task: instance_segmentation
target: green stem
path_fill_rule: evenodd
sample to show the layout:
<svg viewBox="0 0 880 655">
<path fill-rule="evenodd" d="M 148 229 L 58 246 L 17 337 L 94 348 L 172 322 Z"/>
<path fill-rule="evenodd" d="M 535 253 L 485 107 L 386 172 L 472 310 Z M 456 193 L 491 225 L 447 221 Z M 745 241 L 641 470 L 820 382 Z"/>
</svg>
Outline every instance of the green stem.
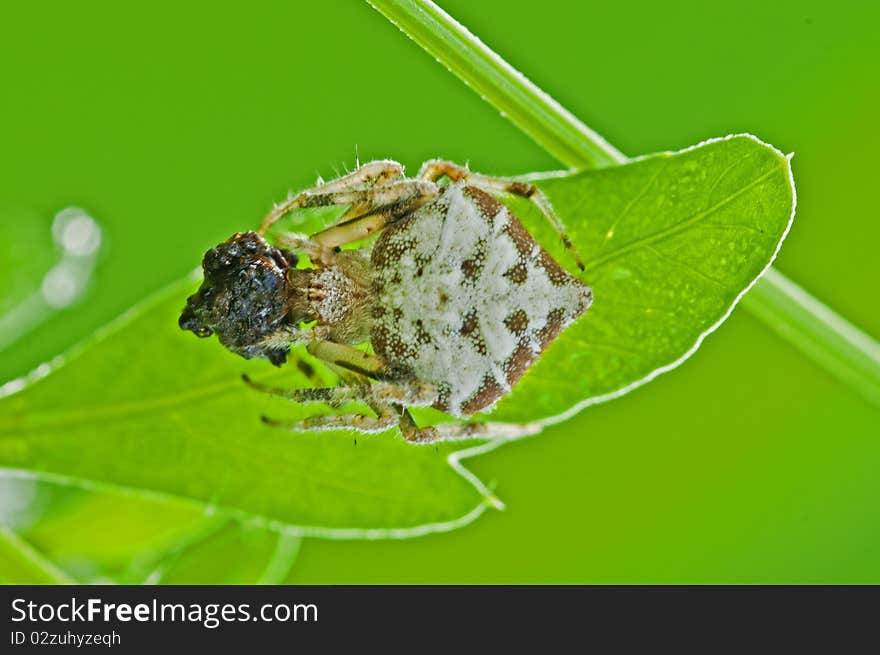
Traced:
<svg viewBox="0 0 880 655">
<path fill-rule="evenodd" d="M 627 158 L 530 81 L 430 0 L 367 0 L 371 5 L 547 151 L 564 164 L 575 169 L 586 169 L 623 163 Z M 852 386 L 874 403 L 880 405 L 880 347 L 876 341 L 847 322 L 777 271 L 770 269 L 743 299 L 744 306 L 776 332 L 839 379 Z"/>
</svg>

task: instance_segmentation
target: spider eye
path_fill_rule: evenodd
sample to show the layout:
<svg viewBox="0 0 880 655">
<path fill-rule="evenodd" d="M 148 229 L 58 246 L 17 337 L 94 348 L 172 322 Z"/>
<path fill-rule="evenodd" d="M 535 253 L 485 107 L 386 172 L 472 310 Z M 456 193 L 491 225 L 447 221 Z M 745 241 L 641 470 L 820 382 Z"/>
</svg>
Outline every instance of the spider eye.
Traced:
<svg viewBox="0 0 880 655">
<path fill-rule="evenodd" d="M 204 326 L 196 329 L 194 332 L 198 337 L 203 338 L 209 337 L 213 334 L 213 330 L 208 327 Z"/>
</svg>

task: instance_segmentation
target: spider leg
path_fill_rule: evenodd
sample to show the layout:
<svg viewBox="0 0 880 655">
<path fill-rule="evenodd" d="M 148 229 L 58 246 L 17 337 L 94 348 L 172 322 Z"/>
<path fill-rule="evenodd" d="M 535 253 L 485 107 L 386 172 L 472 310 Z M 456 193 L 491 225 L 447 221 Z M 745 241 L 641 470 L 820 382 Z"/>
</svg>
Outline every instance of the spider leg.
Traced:
<svg viewBox="0 0 880 655">
<path fill-rule="evenodd" d="M 384 365 L 381 359 L 352 347 L 327 341 L 314 341 L 306 347 L 310 353 L 331 365 L 367 378 L 371 378 L 375 381 L 359 388 L 363 391 L 359 398 L 371 406 L 382 419 L 383 423 L 391 421 L 389 407 L 395 411 L 393 422 L 398 425 L 405 438 L 411 441 L 426 442 L 436 438 L 432 428 L 421 429 L 415 424 L 406 406 L 431 406 L 438 398 L 437 390 L 430 385 L 418 383 L 400 383 L 382 380 Z"/>
<path fill-rule="evenodd" d="M 433 182 L 415 179 L 406 179 L 352 193 L 346 201 L 333 204 L 352 204 L 351 208 L 342 216 L 339 222 L 313 235 L 309 240 L 324 249 L 331 249 L 366 238 L 386 226 L 408 215 L 416 209 L 437 197 L 439 190 Z"/>
<path fill-rule="evenodd" d="M 332 366 L 350 373 L 349 380 L 366 380 L 361 384 L 355 383 L 332 387 L 297 388 L 291 389 L 270 386 L 252 380 L 246 375 L 242 376 L 245 383 L 255 390 L 301 403 L 323 402 L 334 408 L 342 407 L 346 402 L 363 402 L 376 412 L 376 417 L 359 414 L 313 416 L 296 422 L 286 423 L 263 416 L 263 421 L 272 426 L 294 431 L 325 431 L 351 429 L 363 432 L 381 432 L 397 425 L 405 439 L 414 443 L 429 443 L 437 440 L 500 437 L 513 438 L 536 432 L 541 427 L 531 424 L 523 425 L 483 423 L 444 424 L 419 428 L 406 407 L 411 406 L 430 406 L 437 400 L 437 391 L 432 385 L 414 382 L 383 381 L 384 364 L 380 358 L 350 346 L 329 341 L 311 341 L 307 347 L 308 352 Z"/>
<path fill-rule="evenodd" d="M 430 406 L 437 400 L 438 392 L 432 385 L 425 383 L 403 381 L 384 379 L 387 373 L 383 359 L 350 346 L 329 341 L 313 341 L 306 346 L 309 353 L 330 364 L 373 380 L 374 382 L 366 386 L 373 401 L 378 404 Z"/>
<path fill-rule="evenodd" d="M 561 222 L 547 197 L 536 185 L 507 178 L 491 176 L 470 172 L 467 168 L 449 161 L 441 160 L 430 160 L 424 163 L 418 174 L 417 178 L 435 182 L 444 175 L 454 182 L 466 179 L 468 183 L 491 193 L 508 193 L 526 198 L 538 207 L 544 217 L 558 234 L 564 246 L 571 254 L 580 270 L 585 270 L 584 263 L 570 241 Z"/>
<path fill-rule="evenodd" d="M 375 417 L 359 413 L 313 416 L 298 421 L 287 423 L 264 416 L 260 417 L 267 425 L 292 431 L 308 432 L 342 430 L 355 430 L 367 433 L 383 432 L 398 425 L 400 409 L 377 398 L 376 388 L 384 383 L 370 385 L 291 389 L 272 387 L 250 380 L 247 376 L 243 376 L 244 381 L 256 390 L 302 403 L 323 402 L 335 408 L 343 406 L 346 402 L 359 401 L 368 405 L 377 413 Z"/>
<path fill-rule="evenodd" d="M 257 391 L 284 398 L 299 403 L 313 403 L 322 402 L 337 408 L 350 401 L 363 400 L 370 397 L 369 385 L 353 386 L 320 387 L 300 388 L 290 388 L 274 387 L 252 380 L 248 375 L 242 375 L 242 379 L 248 386 Z"/>
<path fill-rule="evenodd" d="M 385 431 L 396 426 L 398 422 L 398 416 L 394 413 L 383 416 L 374 417 L 358 414 L 315 416 L 291 423 L 285 423 L 263 416 L 262 421 L 270 426 L 297 432 L 309 432 L 343 430 L 355 430 L 367 433 L 376 433 Z"/>
<path fill-rule="evenodd" d="M 338 377 L 342 386 L 356 386 L 367 383 L 369 379 L 364 376 L 363 375 L 329 362 L 324 362 L 327 367 Z"/>
<path fill-rule="evenodd" d="M 252 380 L 246 375 L 241 376 L 245 383 L 255 390 L 301 403 L 323 402 L 334 408 L 342 407 L 346 402 L 364 402 L 378 415 L 353 414 L 314 416 L 295 422 L 287 423 L 263 416 L 262 421 L 271 426 L 293 431 L 309 432 L 352 429 L 363 432 L 382 432 L 397 425 L 406 440 L 415 443 L 429 443 L 440 440 L 483 438 L 516 438 L 538 432 L 542 427 L 538 424 L 516 424 L 475 422 L 419 427 L 406 406 L 430 406 L 436 399 L 436 391 L 429 385 L 381 381 L 381 359 L 351 347 L 324 341 L 309 343 L 309 352 L 345 370 L 356 371 L 359 378 L 368 377 L 377 381 L 332 387 L 299 388 L 289 389 L 269 386 Z"/>
<path fill-rule="evenodd" d="M 491 423 L 482 423 L 476 422 L 441 424 L 434 426 L 418 427 L 408 410 L 404 410 L 400 419 L 399 426 L 405 439 L 414 443 L 429 443 L 440 440 L 468 439 L 477 438 L 495 438 L 514 439 L 537 433 L 543 428 L 540 424 L 532 423 L 523 424 Z"/>
<path fill-rule="evenodd" d="M 376 412 L 376 417 L 358 413 L 314 416 L 288 423 L 265 416 L 260 417 L 267 425 L 292 431 L 309 432 L 353 429 L 368 433 L 382 432 L 398 425 L 400 410 L 392 405 L 377 399 L 376 386 L 384 384 L 372 385 L 368 383 L 355 386 L 345 386 L 289 389 L 269 386 L 252 380 L 246 375 L 241 376 L 247 385 L 258 391 L 300 403 L 312 403 L 323 402 L 334 408 L 339 408 L 348 402 L 363 402 Z"/>
<path fill-rule="evenodd" d="M 321 190 L 300 194 L 288 204 L 287 209 L 342 205 L 350 206 L 339 222 L 309 237 L 302 235 L 288 235 L 278 240 L 287 247 L 304 250 L 311 258 L 326 262 L 332 261 L 335 249 L 342 245 L 363 239 L 409 214 L 438 195 L 438 188 L 434 183 L 415 179 L 405 179 L 390 182 L 380 186 L 328 192 Z M 265 221 L 260 229 L 261 235 L 277 218 Z"/>
<path fill-rule="evenodd" d="M 318 373 L 313 366 L 302 358 L 296 357 L 295 364 L 300 373 L 301 373 L 316 387 L 322 386 L 324 382 L 318 374 Z"/>
<path fill-rule="evenodd" d="M 434 396 L 427 390 L 420 393 L 418 387 L 412 388 L 387 382 L 379 382 L 329 387 L 293 388 L 274 387 L 252 380 L 248 375 L 242 375 L 243 380 L 251 389 L 300 403 L 312 403 L 323 402 L 337 409 L 347 402 L 364 402 L 380 415 L 387 406 L 423 403 L 427 400 L 431 400 Z"/>
<path fill-rule="evenodd" d="M 320 194 L 330 194 L 367 188 L 370 186 L 381 185 L 404 176 L 404 170 L 402 164 L 389 160 L 379 160 L 364 164 L 351 173 L 301 192 L 293 197 L 273 208 L 262 222 L 259 233 L 264 234 L 274 223 L 292 210 L 304 206 L 300 204 L 310 197 Z"/>
<path fill-rule="evenodd" d="M 352 172 L 338 178 L 323 183 L 315 187 L 315 190 L 327 191 L 331 192 L 367 186 L 376 186 L 404 176 L 404 166 L 392 160 L 375 160 L 362 165 Z"/>
<path fill-rule="evenodd" d="M 317 340 L 309 343 L 306 348 L 309 353 L 333 366 L 341 368 L 371 379 L 379 379 L 384 369 L 384 362 L 378 357 L 348 345 L 322 340 Z"/>
</svg>

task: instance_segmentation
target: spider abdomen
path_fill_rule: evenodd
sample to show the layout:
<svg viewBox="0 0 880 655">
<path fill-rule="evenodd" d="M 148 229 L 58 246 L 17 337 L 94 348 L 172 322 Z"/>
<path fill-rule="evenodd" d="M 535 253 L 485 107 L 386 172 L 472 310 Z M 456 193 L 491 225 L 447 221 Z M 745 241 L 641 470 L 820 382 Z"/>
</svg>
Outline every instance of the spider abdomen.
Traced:
<svg viewBox="0 0 880 655">
<path fill-rule="evenodd" d="M 463 181 L 446 186 L 439 197 L 386 228 L 379 236 L 371 252 L 373 301 L 371 336 L 372 346 L 392 375 L 433 385 L 440 393 L 434 406 L 455 416 L 468 415 L 491 407 L 510 390 L 560 332 L 588 308 L 593 297 L 590 288 L 569 274 L 540 246 L 507 207 L 482 190 Z"/>
</svg>

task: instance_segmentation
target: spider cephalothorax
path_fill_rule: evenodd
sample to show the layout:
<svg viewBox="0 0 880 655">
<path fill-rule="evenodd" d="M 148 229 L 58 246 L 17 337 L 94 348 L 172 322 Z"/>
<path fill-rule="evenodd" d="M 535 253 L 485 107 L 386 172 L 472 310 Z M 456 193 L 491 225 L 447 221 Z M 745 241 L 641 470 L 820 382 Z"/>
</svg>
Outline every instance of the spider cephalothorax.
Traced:
<svg viewBox="0 0 880 655">
<path fill-rule="evenodd" d="M 343 373 L 348 386 L 284 390 L 253 386 L 301 402 L 323 401 L 338 407 L 351 399 L 367 403 L 377 415 L 316 416 L 286 427 L 297 430 L 353 429 L 378 432 L 398 424 L 405 437 L 416 442 L 486 432 L 488 424 L 463 424 L 418 428 L 406 408 L 410 406 L 432 406 L 458 417 L 487 410 L 508 393 L 563 329 L 589 309 L 593 291 L 556 262 L 506 206 L 490 194 L 507 192 L 528 197 L 540 207 L 582 270 L 582 265 L 543 194 L 531 184 L 477 175 L 448 162 L 429 161 L 416 178 L 404 178 L 402 166 L 388 160 L 366 164 L 351 174 L 296 195 L 269 213 L 258 233 L 237 234 L 204 256 L 205 283 L 188 301 L 179 324 L 203 337 L 215 332 L 226 347 L 245 357 L 266 357 L 276 364 L 283 362 L 292 343 L 307 343 L 308 351 Z M 297 270 L 293 253 L 270 246 L 262 237 L 272 224 L 295 208 L 341 204 L 349 207 L 336 224 L 309 237 L 290 235 L 281 238 L 294 250 L 306 254 L 314 267 Z M 360 250 L 340 250 L 340 246 L 362 240 L 376 233 L 378 237 Z M 354 346 L 370 345 L 372 352 Z"/>
</svg>

